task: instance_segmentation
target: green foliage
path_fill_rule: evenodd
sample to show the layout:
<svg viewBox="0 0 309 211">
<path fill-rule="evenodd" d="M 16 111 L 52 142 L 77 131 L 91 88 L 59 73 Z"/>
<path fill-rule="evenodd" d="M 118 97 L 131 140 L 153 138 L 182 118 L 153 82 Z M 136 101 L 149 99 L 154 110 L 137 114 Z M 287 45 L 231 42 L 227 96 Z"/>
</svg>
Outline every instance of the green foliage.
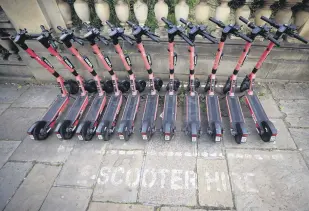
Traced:
<svg viewBox="0 0 309 211">
<path fill-rule="evenodd" d="M 154 7 L 156 2 L 156 0 L 147 0 L 147 2 L 146 2 L 148 6 L 148 15 L 147 20 L 145 24 L 149 27 L 150 27 L 153 32 L 157 27 L 158 27 L 157 22 L 154 11 Z"/>
</svg>

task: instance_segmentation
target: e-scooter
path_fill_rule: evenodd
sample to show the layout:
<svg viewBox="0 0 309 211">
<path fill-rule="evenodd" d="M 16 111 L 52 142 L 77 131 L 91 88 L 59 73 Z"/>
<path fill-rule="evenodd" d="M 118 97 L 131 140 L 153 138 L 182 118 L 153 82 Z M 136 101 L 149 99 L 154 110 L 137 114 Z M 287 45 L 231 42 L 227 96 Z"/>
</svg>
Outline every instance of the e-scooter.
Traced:
<svg viewBox="0 0 309 211">
<path fill-rule="evenodd" d="M 140 26 L 129 21 L 126 22 L 132 27 L 132 33 L 136 40 L 138 50 L 141 55 L 146 69 L 148 73 L 149 81 L 149 85 L 150 91 L 147 97 L 144 110 L 143 116 L 142 118 L 141 133 L 143 140 L 149 140 L 152 136 L 155 131 L 155 124 L 157 113 L 159 98 L 158 92 L 161 88 L 163 84 L 162 80 L 159 78 L 155 78 L 153 72 L 151 68 L 152 62 L 150 54 L 146 53 L 144 46 L 142 42 L 142 36 L 144 35 L 156 42 L 160 41 L 158 36 L 151 32 L 149 27 L 145 26 Z"/>
<path fill-rule="evenodd" d="M 201 131 L 200 103 L 199 98 L 198 92 L 196 90 L 200 85 L 199 81 L 195 78 L 194 74 L 195 72 L 194 67 L 196 66 L 198 57 L 195 51 L 195 46 L 189 46 L 190 63 L 189 74 L 190 72 L 189 81 L 189 93 L 186 94 L 186 122 L 185 133 L 191 137 L 192 142 L 195 142 L 200 135 Z M 190 30 L 188 36 L 193 43 L 195 42 L 195 36 L 199 35 L 206 39 L 207 39 L 213 43 L 219 43 L 213 36 L 208 33 L 206 29 L 207 27 L 203 25 L 193 25 L 192 23 L 185 20 L 181 18 L 180 21 L 187 26 Z"/>
<path fill-rule="evenodd" d="M 34 59 L 41 65 L 46 69 L 55 77 L 60 88 L 61 94 L 57 96 L 56 100 L 54 101 L 49 109 L 45 114 L 41 120 L 36 122 L 29 128 L 27 132 L 31 139 L 40 140 L 45 140 L 50 133 L 51 129 L 53 129 L 55 125 L 57 120 L 65 110 L 69 101 L 69 94 L 66 87 L 65 82 L 62 76 L 60 76 L 58 72 L 56 72 L 54 68 L 50 62 L 46 58 L 38 56 L 33 50 L 29 48 L 25 42 L 28 39 L 33 39 L 38 37 L 41 35 L 29 35 L 25 29 L 19 32 L 14 38 L 14 40 L 12 36 L 13 41 L 17 44 L 30 55 L 30 57 Z M 76 94 L 78 91 L 78 84 L 77 87 L 73 83 L 69 83 L 71 94 Z"/>
<path fill-rule="evenodd" d="M 245 77 L 241 84 L 240 89 L 241 92 L 246 91 L 245 96 L 246 103 L 248 106 L 256 127 L 257 131 L 261 138 L 264 142 L 275 141 L 277 134 L 277 130 L 271 121 L 270 121 L 265 112 L 258 97 L 254 92 L 254 84 L 257 71 L 259 70 L 269 54 L 273 48 L 277 43 L 275 40 L 278 40 L 281 36 L 286 35 L 297 39 L 304 43 L 308 43 L 308 41 L 300 36 L 296 32 L 296 25 L 291 25 L 283 24 L 283 25 L 275 23 L 276 22 L 263 16 L 260 18 L 274 27 L 277 28 L 277 31 L 272 39 L 267 38 L 271 41 L 270 42 L 266 49 L 262 54 L 259 60 L 250 74 Z M 252 29 L 256 27 L 254 24 L 243 18 L 239 20 L 241 20 L 245 23 Z"/>
<path fill-rule="evenodd" d="M 98 125 L 96 131 L 96 135 L 97 133 L 99 139 L 103 139 L 106 141 L 108 141 L 114 131 L 117 121 L 119 113 L 121 108 L 123 97 L 122 93 L 128 91 L 130 86 L 129 81 L 125 80 L 118 83 L 118 79 L 116 74 L 112 68 L 112 64 L 109 58 L 103 55 L 103 53 L 97 43 L 99 41 L 100 41 L 107 45 L 109 40 L 100 34 L 100 30 L 88 24 L 84 23 L 87 28 L 88 32 L 83 37 L 88 40 L 91 46 L 93 51 L 97 56 L 100 61 L 107 70 L 111 76 L 111 80 L 106 81 L 104 85 L 104 90 L 108 93 L 114 92 L 112 96 L 111 96 L 101 120 Z M 86 117 L 84 122 L 82 122 L 77 130 L 77 132 L 85 133 L 85 126 L 81 125 L 89 125 L 89 121 L 93 118 L 90 112 Z"/>
<path fill-rule="evenodd" d="M 134 130 L 134 123 L 139 104 L 140 100 L 140 92 L 144 91 L 146 86 L 146 82 L 142 80 L 135 81 L 135 76 L 131 68 L 131 61 L 129 56 L 124 54 L 118 39 L 121 38 L 129 43 L 133 46 L 134 39 L 124 33 L 124 28 L 116 27 L 108 21 L 106 21 L 107 25 L 112 29 L 109 35 L 114 45 L 116 51 L 129 75 L 130 82 L 131 92 L 128 96 L 124 111 L 121 120 L 118 130 L 118 134 L 119 138 L 127 141 L 132 134 Z"/>
<path fill-rule="evenodd" d="M 214 64 L 212 69 L 212 73 L 208 77 L 205 88 L 205 91 L 209 91 L 206 97 L 206 102 L 208 122 L 208 133 L 214 137 L 216 142 L 221 141 L 223 132 L 222 123 L 222 119 L 220 109 L 219 101 L 217 96 L 214 91 L 215 87 L 216 79 L 215 75 L 221 59 L 223 54 L 223 50 L 225 42 L 229 35 L 230 34 L 240 37 L 248 42 L 252 42 L 252 40 L 245 35 L 239 32 L 240 28 L 238 25 L 232 25 L 232 24 L 225 26 L 224 23 L 213 18 L 208 19 L 213 22 L 223 29 L 220 41 L 218 50 L 216 55 Z M 247 130 L 245 126 L 245 122 L 238 97 L 232 94 L 226 96 L 227 104 L 228 109 L 229 113 L 231 132 L 235 139 L 237 143 L 245 142 L 248 135 Z"/>
<path fill-rule="evenodd" d="M 89 59 L 85 56 L 82 57 L 76 48 L 72 44 L 71 40 L 75 41 L 82 45 L 83 45 L 83 41 L 75 36 L 72 30 L 63 29 L 61 26 L 56 27 L 63 33 L 59 38 L 70 51 L 82 64 L 93 76 L 97 87 L 98 93 L 93 100 L 87 116 L 92 120 L 89 124 L 83 126 L 85 131 L 82 137 L 86 140 L 91 140 L 95 132 L 96 125 L 102 114 L 104 108 L 106 104 L 106 95 L 101 86 L 101 82 L 100 78 L 94 69 L 92 64 Z M 69 139 L 73 136 L 75 131 L 78 127 L 79 121 L 73 121 L 75 116 L 82 116 L 82 113 L 78 112 L 78 108 L 85 108 L 88 103 L 88 96 L 87 99 L 81 96 L 77 98 L 72 108 L 67 115 L 63 121 L 59 123 L 55 131 L 59 139 L 60 138 Z M 90 114 L 91 118 L 88 116 Z M 81 139 L 81 136 L 78 137 Z"/>
<path fill-rule="evenodd" d="M 168 27 L 168 37 L 169 67 L 169 82 L 167 86 L 167 92 L 165 96 L 163 112 L 162 130 L 165 140 L 169 142 L 174 135 L 176 127 L 177 101 L 177 91 L 180 84 L 179 80 L 175 79 L 174 74 L 174 67 L 176 64 L 177 59 L 177 55 L 174 51 L 174 44 L 175 46 L 174 39 L 176 35 L 180 36 L 186 42 L 191 46 L 194 46 L 194 44 L 185 33 L 183 28 L 173 25 L 170 21 L 163 17 L 161 19 Z"/>
</svg>

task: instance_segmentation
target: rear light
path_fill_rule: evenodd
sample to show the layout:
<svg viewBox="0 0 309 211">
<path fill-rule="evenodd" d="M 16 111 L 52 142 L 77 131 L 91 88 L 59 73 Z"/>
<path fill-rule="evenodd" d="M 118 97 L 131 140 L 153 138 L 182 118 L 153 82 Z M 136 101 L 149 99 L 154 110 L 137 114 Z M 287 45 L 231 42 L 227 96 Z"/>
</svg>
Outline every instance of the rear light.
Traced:
<svg viewBox="0 0 309 211">
<path fill-rule="evenodd" d="M 124 135 L 121 133 L 118 134 L 118 135 L 121 140 L 125 139 L 124 138 Z"/>
<path fill-rule="evenodd" d="M 169 141 L 171 137 L 170 138 L 170 133 L 165 133 L 165 140 L 168 141 Z"/>
</svg>

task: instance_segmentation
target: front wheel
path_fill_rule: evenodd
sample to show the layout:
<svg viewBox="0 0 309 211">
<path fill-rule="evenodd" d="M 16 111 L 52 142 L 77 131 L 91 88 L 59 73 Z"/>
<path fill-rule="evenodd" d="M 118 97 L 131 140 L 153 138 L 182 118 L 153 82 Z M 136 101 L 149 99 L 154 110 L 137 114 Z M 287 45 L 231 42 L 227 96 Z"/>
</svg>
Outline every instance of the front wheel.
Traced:
<svg viewBox="0 0 309 211">
<path fill-rule="evenodd" d="M 231 81 L 230 77 L 229 77 L 226 82 L 223 88 L 223 93 L 226 94 L 230 91 L 231 87 Z"/>
<path fill-rule="evenodd" d="M 71 125 L 71 121 L 69 120 L 64 120 L 64 121 L 61 126 L 59 130 L 59 132 L 63 139 L 67 140 L 72 138 L 74 134 L 74 132 L 72 130 Z"/>
<path fill-rule="evenodd" d="M 243 80 L 240 87 L 240 92 L 243 92 L 249 89 L 250 87 L 250 80 L 247 74 L 246 76 Z"/>
<path fill-rule="evenodd" d="M 65 86 L 69 93 L 75 95 L 73 94 L 77 94 L 79 90 L 79 86 L 77 82 L 71 79 L 66 81 L 65 82 Z"/>
<path fill-rule="evenodd" d="M 48 137 L 49 133 L 47 132 L 45 127 L 46 127 L 47 122 L 45 121 L 40 121 L 36 126 L 33 131 L 33 135 L 35 140 L 44 140 Z"/>
</svg>

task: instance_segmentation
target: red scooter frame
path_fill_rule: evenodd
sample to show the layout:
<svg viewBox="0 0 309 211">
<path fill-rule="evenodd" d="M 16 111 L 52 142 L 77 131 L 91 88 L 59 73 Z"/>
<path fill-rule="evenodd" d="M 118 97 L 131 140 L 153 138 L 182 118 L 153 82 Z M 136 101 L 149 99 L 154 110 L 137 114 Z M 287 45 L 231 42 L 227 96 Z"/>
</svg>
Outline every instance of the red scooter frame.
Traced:
<svg viewBox="0 0 309 211">
<path fill-rule="evenodd" d="M 56 99 L 40 121 L 35 122 L 28 130 L 27 132 L 31 139 L 39 140 L 43 140 L 47 138 L 50 133 L 49 133 L 55 126 L 57 120 L 61 115 L 66 108 L 68 104 L 69 100 L 69 94 L 64 84 L 64 80 L 54 68 L 48 60 L 44 57 L 40 58 L 33 50 L 29 48 L 25 42 L 28 39 L 32 39 L 38 36 L 32 36 L 27 34 L 27 30 L 26 29 L 22 30 L 15 36 L 14 41 L 17 44 L 32 58 L 38 62 L 42 66 L 55 77 L 59 86 L 61 91 L 61 95 L 58 95 Z"/>
</svg>

